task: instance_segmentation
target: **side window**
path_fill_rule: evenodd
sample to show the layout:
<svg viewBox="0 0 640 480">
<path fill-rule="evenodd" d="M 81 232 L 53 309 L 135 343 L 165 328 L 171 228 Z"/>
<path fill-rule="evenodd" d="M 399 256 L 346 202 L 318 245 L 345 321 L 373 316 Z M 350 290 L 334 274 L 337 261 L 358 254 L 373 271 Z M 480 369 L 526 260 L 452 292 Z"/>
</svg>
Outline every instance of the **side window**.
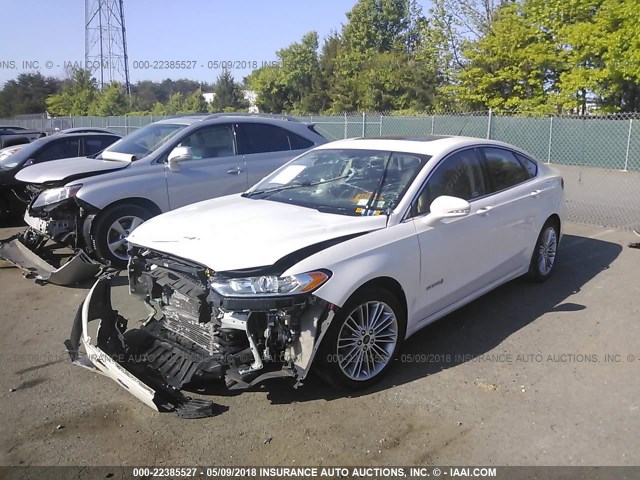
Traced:
<svg viewBox="0 0 640 480">
<path fill-rule="evenodd" d="M 181 141 L 180 146 L 187 146 L 191 147 L 193 155 L 193 159 L 211 158 L 229 156 L 235 155 L 235 149 L 232 129 L 230 125 L 215 125 L 202 128 L 195 131 Z"/>
<path fill-rule="evenodd" d="M 538 167 L 536 163 L 530 159 L 522 155 L 516 153 L 516 156 L 527 172 L 529 178 L 532 178 L 537 175 Z"/>
<path fill-rule="evenodd" d="M 79 150 L 80 140 L 77 138 L 71 138 L 53 142 L 44 147 L 36 156 L 34 159 L 36 163 L 66 158 L 77 157 L 79 154 Z"/>
<path fill-rule="evenodd" d="M 271 125 L 255 123 L 239 124 L 239 128 L 242 133 L 239 148 L 241 154 L 250 154 L 272 152 L 291 150 L 288 133 L 287 131 L 281 128 Z"/>
<path fill-rule="evenodd" d="M 531 176 L 511 151 L 498 148 L 483 148 L 488 176 L 491 184 L 490 193 L 497 192 L 521 183 L 529 179 Z"/>
<path fill-rule="evenodd" d="M 412 216 L 422 215 L 428 213 L 431 203 L 440 196 L 444 195 L 456 197 L 469 201 L 485 194 L 485 188 L 482 167 L 475 150 L 470 149 L 453 154 L 438 165 L 412 207 L 411 212 Z"/>
<path fill-rule="evenodd" d="M 289 141 L 291 150 L 295 150 L 311 148 L 314 145 L 313 142 L 292 132 L 288 132 Z"/>
<path fill-rule="evenodd" d="M 85 147 L 84 151 L 84 155 L 87 156 L 93 155 L 103 150 L 116 141 L 117 137 L 106 136 L 104 137 L 85 137 L 84 142 Z"/>
</svg>

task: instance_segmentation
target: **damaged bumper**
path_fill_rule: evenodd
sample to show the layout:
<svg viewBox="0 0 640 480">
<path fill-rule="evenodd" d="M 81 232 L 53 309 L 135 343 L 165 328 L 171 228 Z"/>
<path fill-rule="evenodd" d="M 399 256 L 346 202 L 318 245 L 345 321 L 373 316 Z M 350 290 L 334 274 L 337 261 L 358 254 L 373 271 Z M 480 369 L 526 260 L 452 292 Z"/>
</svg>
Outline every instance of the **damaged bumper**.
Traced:
<svg viewBox="0 0 640 480">
<path fill-rule="evenodd" d="M 333 306 L 312 295 L 290 302 L 274 304 L 256 303 L 223 308 L 212 301 L 205 288 L 188 266 L 182 265 L 173 270 L 170 259 L 146 259 L 144 272 L 136 262 L 136 257 L 132 257 L 129 270 L 131 292 L 145 302 L 151 313 L 139 328 L 127 329 L 127 321 L 111 305 L 111 275 L 105 275 L 98 280 L 76 314 L 70 338 L 65 343 L 73 363 L 103 374 L 111 378 L 147 405 L 159 411 L 172 411 L 183 417 L 195 418 L 213 415 L 213 403 L 186 397 L 180 390 L 189 384 L 218 381 L 231 390 L 250 388 L 268 379 L 287 377 L 296 381 L 296 387 L 303 381 L 310 369 L 314 357 L 334 315 Z M 93 322 L 97 322 L 97 334 L 90 334 Z M 80 355 L 81 345 L 87 355 Z"/>
<path fill-rule="evenodd" d="M 151 367 L 156 358 L 141 351 L 135 352 L 128 344 L 126 336 L 127 321 L 111 307 L 111 276 L 104 276 L 95 283 L 84 302 L 79 307 L 75 317 L 70 337 L 65 345 L 73 363 L 109 377 L 147 405 L 158 411 L 173 411 L 180 416 L 187 418 L 209 417 L 214 414 L 213 403 L 185 397 L 177 388 L 171 385 Z M 179 357 L 180 351 L 171 352 L 170 345 L 165 345 L 165 351 L 157 355 L 168 357 Z M 95 339 L 89 335 L 89 324 L 95 321 L 99 322 Z M 189 360 L 173 358 L 173 365 L 184 364 Z M 81 343 L 86 353 L 81 354 L 79 348 Z"/>
<path fill-rule="evenodd" d="M 42 247 L 38 246 L 34 250 L 22 241 L 29 230 L 0 242 L 0 259 L 8 261 L 23 270 L 26 277 L 41 281 L 45 281 L 59 285 L 71 285 L 84 282 L 96 276 L 101 271 L 102 266 L 91 259 L 81 250 L 76 251 L 67 262 L 58 268 L 55 267 L 45 260 L 37 253 Z"/>
</svg>

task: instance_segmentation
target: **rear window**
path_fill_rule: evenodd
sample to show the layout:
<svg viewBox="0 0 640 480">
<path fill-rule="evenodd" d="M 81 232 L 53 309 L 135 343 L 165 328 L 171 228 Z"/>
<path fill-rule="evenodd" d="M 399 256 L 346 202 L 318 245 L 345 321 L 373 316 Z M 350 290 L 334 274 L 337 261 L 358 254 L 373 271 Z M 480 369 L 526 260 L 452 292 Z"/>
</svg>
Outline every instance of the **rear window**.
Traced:
<svg viewBox="0 0 640 480">
<path fill-rule="evenodd" d="M 512 152 L 508 150 L 497 148 L 482 148 L 485 158 L 486 168 L 490 178 L 491 186 L 491 193 L 500 191 L 516 185 L 525 181 L 531 178 L 529 173 Z"/>
<path fill-rule="evenodd" d="M 538 168 L 537 163 L 530 159 L 520 154 L 516 153 L 516 157 L 520 162 L 527 172 L 530 178 L 535 177 L 537 174 Z"/>
<path fill-rule="evenodd" d="M 313 142 L 294 133 L 288 131 L 288 134 L 291 150 L 305 149 L 310 148 L 314 145 Z"/>
<path fill-rule="evenodd" d="M 287 131 L 281 128 L 271 125 L 255 123 L 238 124 L 243 133 L 240 145 L 240 154 L 250 154 L 284 151 L 291 150 Z"/>
</svg>

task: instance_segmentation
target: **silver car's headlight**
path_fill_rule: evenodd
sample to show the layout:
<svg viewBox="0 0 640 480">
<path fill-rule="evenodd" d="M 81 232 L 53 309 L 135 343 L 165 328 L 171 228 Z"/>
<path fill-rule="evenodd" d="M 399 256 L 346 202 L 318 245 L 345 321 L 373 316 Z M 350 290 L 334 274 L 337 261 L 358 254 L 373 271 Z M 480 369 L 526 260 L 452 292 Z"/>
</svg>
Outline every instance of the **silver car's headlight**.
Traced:
<svg viewBox="0 0 640 480">
<path fill-rule="evenodd" d="M 326 282 L 330 277 L 330 273 L 326 271 L 315 271 L 286 277 L 272 276 L 264 276 L 237 278 L 222 279 L 218 278 L 211 281 L 210 286 L 219 294 L 226 297 L 241 296 L 277 296 L 301 294 L 310 292 Z"/>
<path fill-rule="evenodd" d="M 36 208 L 57 203 L 70 198 L 75 197 L 77 193 L 82 186 L 82 184 L 76 184 L 74 185 L 51 189 L 43 191 L 36 199 L 31 208 Z"/>
</svg>

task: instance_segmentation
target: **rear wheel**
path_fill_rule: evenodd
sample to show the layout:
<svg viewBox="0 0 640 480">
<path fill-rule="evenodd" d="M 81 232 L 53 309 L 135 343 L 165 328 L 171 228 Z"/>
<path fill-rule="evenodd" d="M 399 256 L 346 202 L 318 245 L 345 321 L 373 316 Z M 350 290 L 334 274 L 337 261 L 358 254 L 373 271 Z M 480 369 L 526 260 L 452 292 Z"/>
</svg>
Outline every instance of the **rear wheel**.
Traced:
<svg viewBox="0 0 640 480">
<path fill-rule="evenodd" d="M 91 239 L 95 251 L 100 261 L 115 268 L 122 269 L 126 268 L 128 260 L 128 243 L 125 238 L 145 221 L 151 218 L 153 214 L 143 207 L 133 204 L 122 204 L 110 208 L 101 213 L 94 221 L 92 228 Z"/>
<path fill-rule="evenodd" d="M 549 219 L 542 228 L 537 240 L 532 257 L 528 274 L 528 278 L 534 281 L 541 282 L 546 280 L 551 274 L 557 258 L 557 253 L 559 238 L 559 230 L 556 222 L 551 219 Z"/>
<path fill-rule="evenodd" d="M 404 313 L 397 298 L 384 288 L 366 288 L 356 293 L 335 316 L 321 346 L 318 374 L 331 385 L 345 389 L 358 389 L 365 388 L 379 380 L 389 367 L 404 338 L 406 327 Z"/>
</svg>

